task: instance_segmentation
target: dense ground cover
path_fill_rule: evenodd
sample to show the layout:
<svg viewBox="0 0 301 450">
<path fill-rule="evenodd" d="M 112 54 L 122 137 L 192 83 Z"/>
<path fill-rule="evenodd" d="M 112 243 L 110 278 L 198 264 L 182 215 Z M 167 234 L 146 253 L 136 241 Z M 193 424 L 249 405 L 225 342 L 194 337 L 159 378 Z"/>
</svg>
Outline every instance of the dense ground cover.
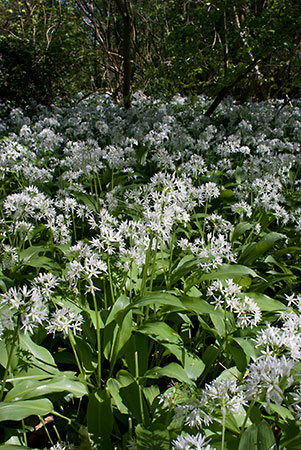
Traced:
<svg viewBox="0 0 301 450">
<path fill-rule="evenodd" d="M 222 104 L 211 120 L 203 114 L 211 101 L 200 96 L 194 103 L 178 96 L 167 104 L 136 94 L 130 111 L 112 103 L 109 97 L 78 98 L 70 107 L 39 108 L 34 117 L 27 117 L 25 112 L 1 104 L 0 137 L 1 216 L 0 329 L 0 366 L 2 382 L 0 404 L 1 449 L 34 448 L 70 449 L 150 449 L 245 450 L 300 449 L 301 392 L 300 381 L 301 340 L 300 249 L 301 212 L 300 155 L 300 108 L 276 102 L 239 105 L 230 100 Z"/>
</svg>

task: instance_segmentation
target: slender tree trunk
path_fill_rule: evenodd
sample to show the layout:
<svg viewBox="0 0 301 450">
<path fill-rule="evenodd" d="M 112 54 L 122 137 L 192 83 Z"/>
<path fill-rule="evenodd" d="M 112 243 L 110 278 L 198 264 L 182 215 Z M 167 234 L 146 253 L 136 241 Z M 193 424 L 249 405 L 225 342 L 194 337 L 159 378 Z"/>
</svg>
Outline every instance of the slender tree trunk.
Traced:
<svg viewBox="0 0 301 450">
<path fill-rule="evenodd" d="M 132 67 L 131 59 L 133 43 L 133 27 L 131 15 L 131 2 L 128 3 L 127 0 L 115 0 L 119 11 L 122 17 L 124 29 L 123 36 L 123 100 L 125 108 L 130 108 L 131 102 L 131 89 Z"/>
<path fill-rule="evenodd" d="M 261 59 L 262 58 L 257 58 L 257 59 L 247 66 L 244 71 L 240 72 L 231 83 L 223 87 L 207 110 L 205 114 L 209 118 L 224 98 L 231 90 L 236 84 L 246 77 L 251 70 L 253 70 L 256 65 Z"/>
</svg>

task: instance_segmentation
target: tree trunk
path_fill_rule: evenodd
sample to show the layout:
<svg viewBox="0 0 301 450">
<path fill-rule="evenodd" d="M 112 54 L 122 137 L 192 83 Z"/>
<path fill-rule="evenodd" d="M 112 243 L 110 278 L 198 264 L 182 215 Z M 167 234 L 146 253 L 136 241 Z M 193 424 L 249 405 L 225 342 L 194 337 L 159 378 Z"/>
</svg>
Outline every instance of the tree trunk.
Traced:
<svg viewBox="0 0 301 450">
<path fill-rule="evenodd" d="M 131 16 L 131 2 L 128 3 L 127 0 L 115 0 L 119 11 L 122 17 L 123 21 L 124 30 L 123 35 L 123 100 L 125 108 L 130 108 L 131 102 L 131 85 L 132 65 L 131 60 L 133 35 L 133 24 Z"/>
</svg>

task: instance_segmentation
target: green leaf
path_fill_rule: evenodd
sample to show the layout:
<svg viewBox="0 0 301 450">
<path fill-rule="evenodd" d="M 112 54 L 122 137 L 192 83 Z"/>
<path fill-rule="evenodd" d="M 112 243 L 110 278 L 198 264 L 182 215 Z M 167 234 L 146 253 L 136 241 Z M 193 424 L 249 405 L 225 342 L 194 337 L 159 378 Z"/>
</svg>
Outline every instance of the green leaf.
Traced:
<svg viewBox="0 0 301 450">
<path fill-rule="evenodd" d="M 237 264 L 235 265 L 228 264 L 224 264 L 219 268 L 215 270 L 208 273 L 202 275 L 199 282 L 206 280 L 213 280 L 220 279 L 218 280 L 229 279 L 234 279 L 247 276 L 258 277 L 255 271 L 245 266 Z"/>
<path fill-rule="evenodd" d="M 95 369 L 97 365 L 97 355 L 95 351 L 93 351 L 89 342 L 84 340 L 82 336 L 77 336 L 75 337 L 76 345 L 76 350 L 79 356 L 81 362 L 86 372 L 94 372 Z M 73 361 L 74 360 L 74 356 L 70 354 L 70 355 Z M 65 357 L 68 355 L 64 356 Z"/>
<path fill-rule="evenodd" d="M 111 400 L 108 396 L 106 390 L 100 389 L 97 391 L 89 395 L 88 407 L 87 408 L 87 421 L 88 431 L 91 435 L 94 444 L 99 448 L 106 450 L 112 450 L 111 440 L 110 442 L 113 426 L 113 414 L 112 409 Z"/>
<path fill-rule="evenodd" d="M 134 356 L 136 351 L 138 354 L 138 371 L 140 376 L 142 376 L 148 368 L 150 347 L 149 349 L 149 340 L 148 336 L 138 333 L 134 333 L 136 334 L 132 334 L 125 351 L 125 357 L 128 369 L 132 373 L 136 373 L 136 365 Z"/>
<path fill-rule="evenodd" d="M 20 347 L 22 349 L 29 353 L 28 366 L 24 370 L 24 375 L 33 375 L 42 374 L 40 375 L 48 374 L 49 376 L 54 375 L 58 375 L 59 371 L 51 354 L 47 349 L 37 344 L 32 340 L 28 334 L 25 335 L 20 333 L 19 337 Z M 26 355 L 25 358 L 26 361 Z"/>
<path fill-rule="evenodd" d="M 178 381 L 186 383 L 192 385 L 194 384 L 192 380 L 187 376 L 186 372 L 179 364 L 175 363 L 171 363 L 166 366 L 162 367 L 155 367 L 149 370 L 144 374 L 144 378 L 158 379 L 164 377 L 172 378 L 173 379 L 177 379 Z"/>
<path fill-rule="evenodd" d="M 140 406 L 139 390 L 139 386 L 137 382 L 133 376 L 128 372 L 124 370 L 120 370 L 118 373 L 116 378 L 120 385 L 120 396 L 122 399 L 123 404 L 127 407 L 132 416 L 140 423 L 143 421 Z M 147 422 L 149 415 L 146 400 L 142 396 L 143 409 L 144 417 Z"/>
<path fill-rule="evenodd" d="M 129 411 L 127 407 L 123 402 L 123 400 L 120 395 L 120 388 L 121 386 L 118 380 L 113 378 L 109 378 L 107 382 L 107 389 L 111 396 L 113 401 L 113 405 L 114 403 L 121 414 L 129 414 Z"/>
<path fill-rule="evenodd" d="M 249 363 L 251 359 L 252 356 L 254 359 L 255 360 L 257 356 L 254 348 L 249 341 L 249 340 L 243 338 L 237 337 L 233 338 L 233 339 L 243 350 L 246 356 L 247 363 Z"/>
<path fill-rule="evenodd" d="M 152 305 L 161 306 L 172 306 L 180 309 L 183 310 L 183 306 L 180 300 L 175 296 L 174 295 L 162 292 L 157 292 L 159 293 L 152 293 L 143 297 L 136 301 L 133 305 L 133 307 L 152 306 Z"/>
<path fill-rule="evenodd" d="M 128 311 L 123 320 L 120 326 L 116 324 L 113 335 L 111 350 L 110 354 L 109 359 L 111 365 L 111 369 L 113 368 L 116 362 L 118 357 L 120 357 L 123 351 L 131 336 L 133 329 L 132 311 Z M 105 332 L 104 337 L 105 339 Z"/>
<path fill-rule="evenodd" d="M 276 413 L 283 419 L 286 421 L 289 420 L 294 420 L 295 418 L 291 411 L 285 407 L 283 406 L 272 403 L 271 403 L 268 405 L 266 405 L 263 401 L 262 405 L 268 408 Z"/>
<path fill-rule="evenodd" d="M 43 255 L 41 257 L 39 253 L 45 253 L 46 249 L 42 246 L 32 246 L 20 252 L 20 259 L 23 264 L 33 267 L 38 268 L 42 268 L 50 270 L 60 269 L 60 265 L 48 257 Z"/>
<path fill-rule="evenodd" d="M 202 360 L 196 355 L 185 348 L 181 338 L 170 326 L 163 322 L 153 322 L 149 321 L 144 323 L 138 330 L 138 332 L 142 333 L 152 338 L 166 347 L 170 352 L 176 356 L 179 361 L 183 364 L 186 374 L 189 378 L 194 380 L 198 378 L 204 370 L 205 366 Z"/>
<path fill-rule="evenodd" d="M 49 351 L 45 348 L 37 344 L 31 339 L 29 334 L 24 335 L 23 333 L 19 338 L 21 347 L 29 351 L 34 357 L 40 361 L 41 361 L 54 368 L 56 368 L 56 365 L 54 359 Z"/>
<path fill-rule="evenodd" d="M 205 368 L 205 365 L 203 361 L 195 354 L 185 349 L 183 357 L 183 361 L 184 369 L 186 373 L 190 379 L 195 380 L 201 375 Z"/>
<path fill-rule="evenodd" d="M 129 304 L 130 306 L 130 301 L 128 297 L 124 295 L 123 295 L 119 297 L 113 305 L 110 312 L 105 324 L 106 326 L 110 323 L 115 320 L 116 322 L 118 315 L 119 312 L 124 310 Z"/>
<path fill-rule="evenodd" d="M 274 247 L 277 241 L 282 240 L 286 238 L 286 236 L 282 234 L 273 232 L 267 234 L 257 243 L 252 243 L 247 246 L 241 254 L 239 260 L 242 264 L 252 265 L 254 261 L 265 253 L 270 249 Z"/>
<path fill-rule="evenodd" d="M 301 438 L 300 427 L 295 419 L 291 421 L 287 421 L 281 425 L 281 435 L 279 449 L 284 450 L 300 450 L 301 446 Z"/>
<path fill-rule="evenodd" d="M 235 227 L 232 233 L 231 234 L 231 242 L 233 242 L 236 240 L 243 234 L 247 231 L 253 228 L 253 225 L 247 222 L 239 222 Z"/>
<path fill-rule="evenodd" d="M 39 415 L 43 416 L 53 411 L 53 406 L 50 400 L 46 399 L 39 399 L 35 400 L 25 400 L 7 403 L 2 401 L 0 404 L 0 421 L 13 420 L 15 421 L 22 420 L 31 415 Z"/>
<path fill-rule="evenodd" d="M 197 267 L 197 259 L 192 255 L 185 255 L 181 260 L 171 275 L 170 282 L 171 286 L 172 286 L 179 280 L 188 273 L 190 272 Z"/>
<path fill-rule="evenodd" d="M 73 380 L 63 374 L 58 378 L 54 378 L 49 381 L 25 380 L 17 383 L 7 394 L 5 398 L 5 402 L 15 401 L 19 400 L 28 399 L 39 397 L 56 392 L 65 392 L 70 393 L 76 397 L 81 397 L 87 394 L 87 390 L 85 386 L 81 382 Z"/>
<path fill-rule="evenodd" d="M 248 267 L 238 264 L 234 265 L 228 264 L 222 264 L 219 268 L 212 271 L 208 273 L 205 273 L 201 270 L 199 270 L 190 275 L 185 281 L 184 287 L 184 291 L 187 293 L 194 285 L 199 285 L 203 281 L 210 280 L 239 279 L 243 277 L 249 277 L 247 276 L 257 277 L 261 278 L 256 272 Z"/>
<path fill-rule="evenodd" d="M 45 251 L 46 251 L 44 246 L 32 246 L 20 252 L 20 258 L 24 263 L 28 263 L 32 258 L 40 257 L 39 256 L 42 252 L 44 255 Z"/>
<path fill-rule="evenodd" d="M 154 401 L 160 394 L 160 390 L 158 386 L 153 384 L 153 385 L 147 387 L 143 387 L 143 393 L 150 407 L 152 405 Z"/>
<path fill-rule="evenodd" d="M 178 333 L 171 327 L 164 322 L 158 321 L 148 321 L 143 323 L 141 327 L 138 330 L 138 332 L 142 333 L 159 341 L 162 343 L 170 343 L 181 344 L 182 341 Z"/>
<path fill-rule="evenodd" d="M 286 306 L 282 303 L 279 301 L 275 300 L 264 294 L 255 292 L 248 292 L 244 294 L 238 294 L 238 297 L 243 298 L 247 296 L 253 299 L 262 311 L 276 311 L 285 310 Z"/>
<path fill-rule="evenodd" d="M 245 430 L 241 437 L 239 445 L 238 450 L 269 450 L 276 449 L 276 443 L 275 438 L 268 424 L 264 420 L 258 424 L 254 424 Z"/>
<path fill-rule="evenodd" d="M 137 450 L 170 450 L 170 439 L 168 430 L 158 430 L 150 431 L 145 428 L 140 424 L 138 424 L 135 431 L 136 435 L 136 440 Z"/>
<path fill-rule="evenodd" d="M 27 450 L 31 450 L 31 448 L 24 446 L 20 445 L 4 444 L 2 445 L 0 445 L 0 450 L 16 450 L 20 449 Z"/>
<path fill-rule="evenodd" d="M 246 356 L 242 348 L 234 341 L 232 341 L 232 343 L 228 346 L 228 350 L 230 353 L 232 357 L 235 362 L 236 366 L 240 372 L 245 372 L 245 370 L 247 366 L 247 361 Z"/>
<path fill-rule="evenodd" d="M 213 306 L 208 303 L 208 302 L 201 298 L 194 297 L 188 296 L 184 296 L 180 298 L 184 308 L 196 314 L 220 314 L 220 311 L 215 310 Z"/>
</svg>

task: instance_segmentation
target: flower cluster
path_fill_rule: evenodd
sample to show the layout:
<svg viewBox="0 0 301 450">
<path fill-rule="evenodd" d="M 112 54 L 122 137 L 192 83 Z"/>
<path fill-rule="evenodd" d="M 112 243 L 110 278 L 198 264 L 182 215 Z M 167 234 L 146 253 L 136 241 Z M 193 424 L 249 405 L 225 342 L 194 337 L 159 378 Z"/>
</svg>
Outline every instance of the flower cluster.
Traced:
<svg viewBox="0 0 301 450">
<path fill-rule="evenodd" d="M 247 295 L 243 295 L 241 292 L 241 287 L 235 283 L 232 279 L 227 279 L 224 284 L 218 280 L 214 281 L 207 292 L 209 297 L 212 297 L 211 303 L 215 305 L 215 308 L 226 309 L 234 313 L 237 317 L 236 322 L 238 327 L 245 328 L 249 326 L 251 327 L 256 327 L 261 320 L 262 314 L 260 308 L 252 298 Z"/>
</svg>

